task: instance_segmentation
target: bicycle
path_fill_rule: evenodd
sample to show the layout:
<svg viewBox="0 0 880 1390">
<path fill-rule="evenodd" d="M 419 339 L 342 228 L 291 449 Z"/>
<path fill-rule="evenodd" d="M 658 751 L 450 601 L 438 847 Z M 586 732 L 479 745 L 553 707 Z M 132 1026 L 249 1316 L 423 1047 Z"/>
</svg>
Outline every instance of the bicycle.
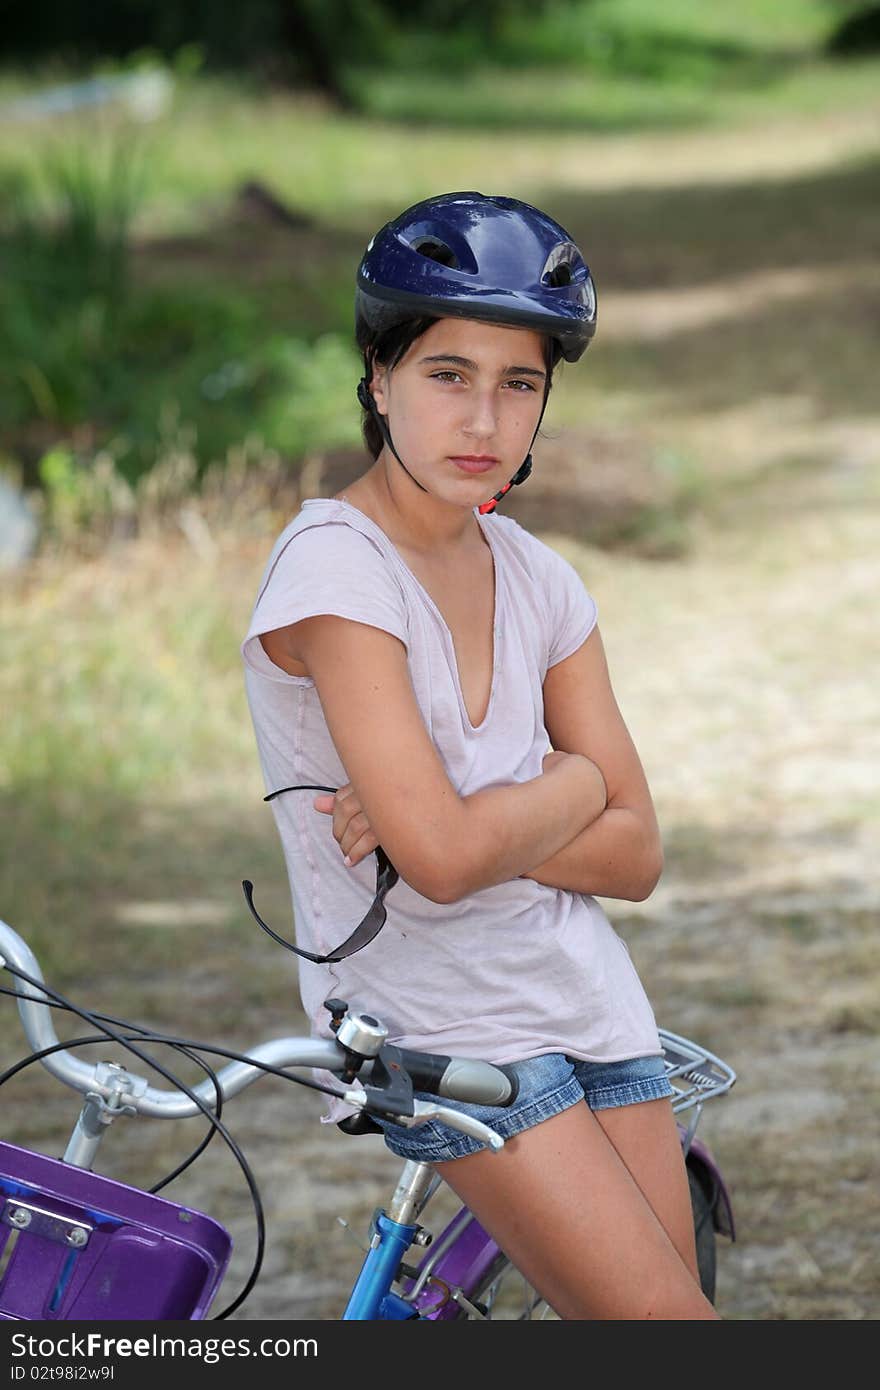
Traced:
<svg viewBox="0 0 880 1390">
<path fill-rule="evenodd" d="M 492 1129 L 459 1110 L 413 1097 L 414 1090 L 448 1099 L 503 1106 L 515 1099 L 515 1078 L 503 1068 L 475 1059 L 445 1057 L 393 1047 L 381 1022 L 367 1013 L 352 1013 L 343 1000 L 328 1000 L 333 1039 L 290 1037 L 262 1043 L 248 1053 L 167 1035 L 76 1007 L 48 986 L 31 949 L 13 929 L 0 920 L 0 964 L 11 976 L 21 1022 L 32 1053 L 0 1077 L 0 1083 L 38 1059 L 56 1078 L 86 1098 L 61 1161 L 0 1140 L 0 1320 L 201 1320 L 207 1316 L 228 1267 L 232 1241 L 216 1219 L 157 1195 L 197 1157 L 216 1132 L 232 1146 L 252 1187 L 259 1237 L 254 1267 L 240 1294 L 214 1318 L 224 1319 L 240 1306 L 258 1278 L 263 1246 L 261 1204 L 246 1161 L 220 1118 L 225 1102 L 265 1073 L 344 1097 L 358 1112 L 338 1126 L 351 1135 L 378 1128 L 369 1116 L 380 1114 L 410 1127 L 433 1117 L 499 1150 L 505 1142 Z M 366 1255 L 341 1317 L 345 1320 L 527 1320 L 556 1317 L 466 1207 L 461 1207 L 436 1239 L 418 1220 L 442 1181 L 430 1165 L 406 1160 L 388 1208 L 374 1212 Z M 711 1152 L 694 1136 L 705 1102 L 728 1091 L 737 1079 L 733 1069 L 705 1048 L 666 1030 L 659 1030 L 677 1115 L 691 1111 L 688 1125 L 678 1124 L 691 1187 L 701 1284 L 710 1300 L 715 1292 L 716 1232 L 735 1238 L 730 1196 Z M 100 1143 L 118 1116 L 137 1114 L 174 1118 L 202 1114 L 210 1123 L 208 1135 L 182 1165 L 149 1192 L 101 1176 L 91 1171 Z M 116 1063 L 88 1064 L 70 1050 L 111 1038 L 176 1085 L 169 1091 Z M 141 1049 L 144 1042 L 165 1044 L 198 1061 L 207 1079 L 189 1087 Z M 96 1028 L 96 1034 L 60 1043 L 52 1022 L 52 1005 L 70 1009 Z M 291 1068 L 321 1069 L 341 1078 L 340 1091 L 291 1073 Z M 217 1073 L 205 1059 L 205 1053 L 233 1059 Z"/>
</svg>

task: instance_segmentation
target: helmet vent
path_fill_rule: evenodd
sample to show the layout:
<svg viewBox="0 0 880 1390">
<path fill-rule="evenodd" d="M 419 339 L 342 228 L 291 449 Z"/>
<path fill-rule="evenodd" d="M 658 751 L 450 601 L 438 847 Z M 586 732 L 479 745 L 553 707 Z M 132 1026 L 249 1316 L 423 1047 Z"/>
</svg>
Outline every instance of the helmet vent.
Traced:
<svg viewBox="0 0 880 1390">
<path fill-rule="evenodd" d="M 450 247 L 434 238 L 424 237 L 416 240 L 412 243 L 412 249 L 428 259 L 454 269 L 458 269 L 458 259 Z"/>
<path fill-rule="evenodd" d="M 549 273 L 544 276 L 544 282 L 551 288 L 557 288 L 567 286 L 571 284 L 573 279 L 571 267 L 568 263 L 561 263 L 552 269 Z"/>
</svg>

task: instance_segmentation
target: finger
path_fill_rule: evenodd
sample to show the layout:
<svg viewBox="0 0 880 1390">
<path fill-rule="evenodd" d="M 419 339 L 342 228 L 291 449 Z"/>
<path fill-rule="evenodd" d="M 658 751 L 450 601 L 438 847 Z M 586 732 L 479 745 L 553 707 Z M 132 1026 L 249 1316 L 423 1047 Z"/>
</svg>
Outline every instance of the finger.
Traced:
<svg viewBox="0 0 880 1390">
<path fill-rule="evenodd" d="M 354 867 L 375 851 L 379 843 L 375 835 L 371 831 L 366 834 L 362 835 L 347 852 L 348 867 Z"/>
<path fill-rule="evenodd" d="M 351 818 L 360 810 L 360 805 L 352 791 L 351 783 L 338 789 L 333 798 L 334 836 L 339 840 Z"/>
<path fill-rule="evenodd" d="M 344 855 L 349 854 L 350 850 L 364 834 L 370 832 L 369 823 L 364 813 L 360 812 L 348 819 L 341 835 L 337 837 L 341 849 Z"/>
<path fill-rule="evenodd" d="M 347 853 L 348 849 L 368 826 L 366 819 L 360 812 L 362 818 L 359 824 L 355 824 L 359 813 L 355 811 L 342 809 L 338 805 L 334 811 L 333 826 L 333 834 L 342 851 L 343 855 Z"/>
<path fill-rule="evenodd" d="M 334 794 L 323 794 L 313 799 L 313 807 L 318 811 L 325 814 L 332 813 L 334 809 Z"/>
</svg>

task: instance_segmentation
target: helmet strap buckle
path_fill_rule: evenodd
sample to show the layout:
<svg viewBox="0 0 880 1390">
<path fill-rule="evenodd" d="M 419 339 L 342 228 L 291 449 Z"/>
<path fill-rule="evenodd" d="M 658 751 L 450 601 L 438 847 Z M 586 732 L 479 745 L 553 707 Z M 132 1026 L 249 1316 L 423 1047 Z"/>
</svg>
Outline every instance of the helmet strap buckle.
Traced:
<svg viewBox="0 0 880 1390">
<path fill-rule="evenodd" d="M 530 475 L 532 470 L 532 457 L 530 452 L 511 480 L 511 486 L 516 486 L 525 482 Z"/>
<path fill-rule="evenodd" d="M 488 501 L 478 506 L 479 515 L 485 515 L 494 511 L 497 504 L 511 488 L 524 482 L 530 476 L 532 469 L 532 457 L 530 452 L 513 477 Z"/>
</svg>

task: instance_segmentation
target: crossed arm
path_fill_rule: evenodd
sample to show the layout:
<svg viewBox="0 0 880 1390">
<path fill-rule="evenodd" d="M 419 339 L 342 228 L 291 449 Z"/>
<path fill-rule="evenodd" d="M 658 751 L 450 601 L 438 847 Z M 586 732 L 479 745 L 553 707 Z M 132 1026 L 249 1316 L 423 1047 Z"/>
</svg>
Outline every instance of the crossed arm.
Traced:
<svg viewBox="0 0 880 1390">
<path fill-rule="evenodd" d="M 589 638 L 576 652 L 549 670 L 544 681 L 545 724 L 554 749 L 583 753 L 601 768 L 607 788 L 607 804 L 600 814 L 562 849 L 523 875 L 550 886 L 583 893 L 637 901 L 645 900 L 655 888 L 663 869 L 662 843 L 653 803 L 641 762 L 615 699 L 599 630 L 595 627 Z"/>
<path fill-rule="evenodd" d="M 452 902 L 472 892 L 520 876 L 568 891 L 639 901 L 650 896 L 663 868 L 660 834 L 644 771 L 613 694 L 598 628 L 574 654 L 549 670 L 544 683 L 545 723 L 554 751 L 545 758 L 541 776 L 527 783 L 489 788 L 462 799 L 456 793 L 424 728 L 409 680 L 404 647 L 388 633 L 327 615 L 264 635 L 262 644 L 277 665 L 289 658 L 305 662 L 316 684 L 331 736 L 352 779 L 334 795 L 314 798 L 315 809 L 333 815 L 333 832 L 342 852 L 355 865 L 381 843 L 408 883 L 433 901 Z"/>
</svg>

